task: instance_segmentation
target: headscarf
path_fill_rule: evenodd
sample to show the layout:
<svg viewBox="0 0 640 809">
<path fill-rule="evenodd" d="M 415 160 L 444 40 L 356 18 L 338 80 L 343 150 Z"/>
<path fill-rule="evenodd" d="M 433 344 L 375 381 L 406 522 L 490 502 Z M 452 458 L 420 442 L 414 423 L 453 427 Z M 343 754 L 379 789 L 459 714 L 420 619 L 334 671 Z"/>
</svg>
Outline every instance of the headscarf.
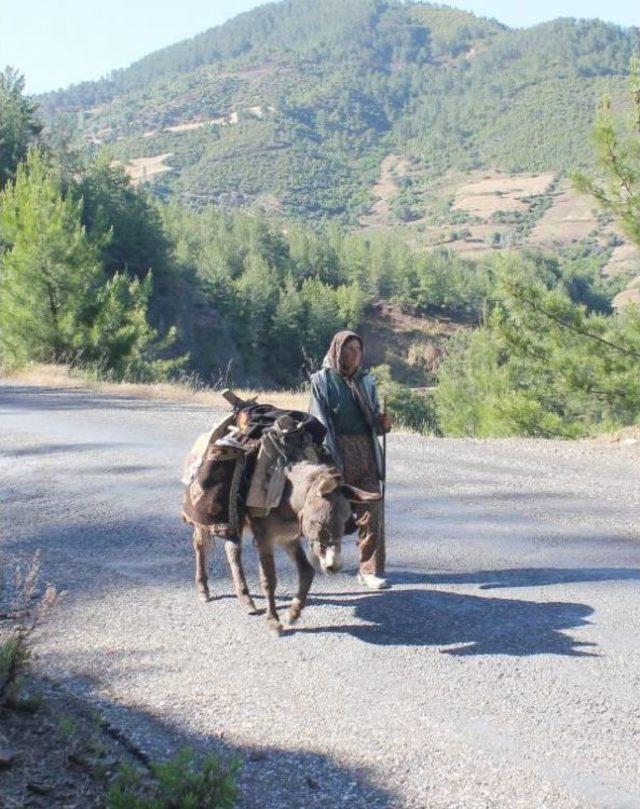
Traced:
<svg viewBox="0 0 640 809">
<path fill-rule="evenodd" d="M 360 335 L 350 330 L 343 330 L 336 333 L 332 339 L 330 346 L 323 360 L 322 367 L 330 369 L 338 373 L 350 389 L 352 395 L 358 404 L 370 429 L 376 432 L 376 419 L 360 381 L 359 368 L 350 376 L 346 374 L 340 362 L 342 350 L 347 341 L 351 339 L 357 339 L 360 343 L 361 349 L 364 356 L 364 343 Z"/>
<path fill-rule="evenodd" d="M 362 339 L 357 333 L 348 330 L 344 330 L 336 333 L 332 339 L 330 346 L 323 360 L 322 368 L 330 368 L 339 373 L 346 378 L 346 374 L 340 363 L 342 350 L 347 341 L 351 339 L 357 339 L 360 344 L 362 352 L 364 353 L 364 344 Z"/>
</svg>

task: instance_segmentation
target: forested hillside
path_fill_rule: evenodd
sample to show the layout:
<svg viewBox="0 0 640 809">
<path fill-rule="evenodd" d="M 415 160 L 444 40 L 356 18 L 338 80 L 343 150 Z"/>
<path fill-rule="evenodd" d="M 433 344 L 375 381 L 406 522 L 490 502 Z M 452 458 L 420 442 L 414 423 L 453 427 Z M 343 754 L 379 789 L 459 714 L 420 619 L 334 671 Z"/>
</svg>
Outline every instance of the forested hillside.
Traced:
<svg viewBox="0 0 640 809">
<path fill-rule="evenodd" d="M 385 155 L 398 152 L 413 166 L 398 203 L 400 220 L 420 216 L 412 207 L 432 181 L 454 167 L 457 171 L 491 167 L 509 171 L 566 171 L 591 162 L 589 134 L 598 100 L 606 91 L 620 98 L 638 32 L 595 21 L 560 20 L 518 31 L 455 9 L 389 0 L 287 0 L 258 8 L 189 40 L 152 54 L 102 81 L 82 84 L 39 98 L 46 120 L 59 127 L 65 114 L 94 148 L 107 146 L 114 159 L 138 161 L 138 175 L 151 181 L 156 191 L 195 205 L 213 202 L 229 207 L 248 206 L 288 216 L 311 218 L 335 217 L 355 225 L 374 203 L 371 189 Z"/>
<path fill-rule="evenodd" d="M 361 329 L 368 342 L 367 357 L 399 423 L 444 434 L 578 436 L 640 420 L 640 207 L 640 62 L 632 57 L 638 33 L 596 21 L 558 20 L 519 32 L 447 7 L 377 0 L 285 0 L 240 16 L 225 25 L 150 56 L 108 78 L 31 100 L 19 73 L 8 68 L 0 78 L 0 368 L 44 361 L 65 362 L 102 378 L 149 380 L 180 377 L 199 385 L 233 384 L 272 388 L 302 385 L 319 365 L 332 333 L 343 327 Z"/>
</svg>

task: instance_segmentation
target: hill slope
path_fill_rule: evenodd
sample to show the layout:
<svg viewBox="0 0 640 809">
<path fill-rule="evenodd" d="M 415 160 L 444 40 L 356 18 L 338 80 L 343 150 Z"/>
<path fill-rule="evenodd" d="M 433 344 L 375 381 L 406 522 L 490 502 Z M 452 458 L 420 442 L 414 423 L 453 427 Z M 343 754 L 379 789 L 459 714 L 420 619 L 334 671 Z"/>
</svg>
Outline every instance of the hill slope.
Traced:
<svg viewBox="0 0 640 809">
<path fill-rule="evenodd" d="M 589 163 L 589 134 L 597 101 L 605 91 L 622 97 L 629 59 L 637 39 L 636 32 L 596 21 L 558 20 L 518 32 L 466 12 L 423 4 L 376 0 L 287 0 L 258 8 L 194 38 L 155 53 L 99 82 L 86 83 L 40 97 L 48 121 L 70 114 L 78 118 L 84 138 L 93 145 L 108 144 L 117 160 L 138 160 L 134 169 L 163 195 L 173 194 L 190 203 L 214 202 L 227 207 L 246 206 L 308 218 L 336 217 L 354 224 L 374 210 L 376 180 L 387 155 L 399 154 L 412 170 L 399 183 L 401 191 L 391 208 L 395 221 L 417 219 L 424 211 L 424 195 L 435 179 L 449 172 L 495 168 L 509 172 L 557 172 Z"/>
</svg>

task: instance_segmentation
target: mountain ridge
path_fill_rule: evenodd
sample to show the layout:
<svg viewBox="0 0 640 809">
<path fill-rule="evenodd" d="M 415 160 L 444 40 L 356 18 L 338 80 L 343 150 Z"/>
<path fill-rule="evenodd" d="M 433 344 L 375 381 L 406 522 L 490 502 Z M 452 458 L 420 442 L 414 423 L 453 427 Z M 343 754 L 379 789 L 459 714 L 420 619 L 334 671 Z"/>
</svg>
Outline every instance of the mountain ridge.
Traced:
<svg viewBox="0 0 640 809">
<path fill-rule="evenodd" d="M 639 31 L 607 23 L 561 18 L 520 30 L 447 6 L 365 0 L 286 0 L 258 7 L 197 36 L 155 52 L 100 82 L 90 82 L 38 97 L 48 123 L 73 116 L 90 148 L 106 148 L 123 163 L 167 156 L 167 170 L 147 178 L 157 193 L 198 205 L 212 203 L 227 207 L 260 207 L 266 199 L 275 200 L 275 210 L 289 216 L 312 219 L 334 218 L 355 225 L 375 204 L 372 192 L 382 160 L 390 153 L 399 153 L 416 167 L 410 179 L 403 180 L 398 220 L 411 218 L 425 187 L 450 170 L 554 171 L 560 173 L 589 164 L 591 151 L 588 137 L 599 97 L 607 93 L 620 100 Z"/>
</svg>

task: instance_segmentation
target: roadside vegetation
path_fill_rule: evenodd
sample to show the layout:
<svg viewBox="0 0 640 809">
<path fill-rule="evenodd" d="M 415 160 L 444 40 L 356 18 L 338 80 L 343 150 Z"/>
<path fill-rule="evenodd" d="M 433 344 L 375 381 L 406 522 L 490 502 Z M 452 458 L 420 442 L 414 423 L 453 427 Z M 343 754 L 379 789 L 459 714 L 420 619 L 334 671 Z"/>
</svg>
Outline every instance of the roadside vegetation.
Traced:
<svg viewBox="0 0 640 809">
<path fill-rule="evenodd" d="M 232 809 L 236 802 L 237 792 L 235 777 L 239 766 L 238 762 L 233 762 L 227 767 L 222 766 L 217 758 L 210 755 L 199 759 L 192 750 L 185 748 L 172 758 L 164 762 L 150 764 L 146 774 L 130 765 L 122 765 L 108 791 L 106 803 L 107 809 L 222 809 Z"/>
<path fill-rule="evenodd" d="M 22 561 L 11 561 L 5 557 L 0 546 L 0 699 L 19 706 L 23 701 L 21 675 L 29 656 L 28 642 L 32 633 L 46 618 L 55 605 L 57 597 L 56 589 L 42 582 L 40 574 L 40 552 L 36 553 L 29 559 Z"/>
<path fill-rule="evenodd" d="M 46 631 L 47 618 L 55 608 L 59 593 L 43 580 L 39 553 L 23 560 L 9 559 L 0 545 L 0 770 L 2 774 L 2 806 L 7 808 L 29 806 L 99 806 L 111 809 L 230 809 L 235 803 L 239 758 L 223 763 L 213 755 L 203 756 L 187 748 L 164 762 L 150 761 L 130 744 L 126 745 L 103 717 L 54 689 L 30 670 L 32 636 L 36 629 Z"/>
<path fill-rule="evenodd" d="M 520 435 L 573 438 L 640 422 L 640 308 L 634 304 L 612 314 L 609 294 L 588 261 L 532 269 L 525 261 L 503 258 L 481 327 L 456 339 L 440 369 L 435 400 L 439 428 L 446 434 L 487 436 Z M 574 179 L 580 189 L 593 195 L 605 211 L 613 215 L 631 241 L 640 245 L 640 65 L 637 59 L 632 61 L 631 93 L 634 113 L 625 121 L 613 114 L 609 98 L 602 102 L 594 134 L 599 173 L 595 178 L 579 174 Z"/>
</svg>

